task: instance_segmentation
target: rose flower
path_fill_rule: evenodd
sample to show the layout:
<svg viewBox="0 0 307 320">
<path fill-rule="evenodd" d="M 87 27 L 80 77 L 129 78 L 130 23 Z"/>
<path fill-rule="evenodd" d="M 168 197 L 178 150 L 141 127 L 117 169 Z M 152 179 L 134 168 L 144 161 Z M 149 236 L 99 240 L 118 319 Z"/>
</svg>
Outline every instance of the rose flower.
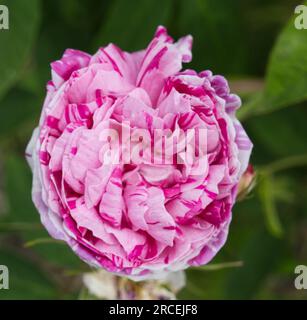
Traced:
<svg viewBox="0 0 307 320">
<path fill-rule="evenodd" d="M 100 48 L 94 56 L 77 50 L 66 50 L 61 60 L 51 63 L 52 79 L 47 85 L 47 92 L 38 128 L 34 132 L 26 152 L 27 159 L 33 172 L 32 198 L 44 225 L 52 237 L 65 241 L 79 257 L 92 266 L 136 279 L 158 278 L 168 272 L 208 263 L 225 243 L 236 197 L 239 180 L 248 165 L 252 144 L 235 115 L 241 103 L 240 98 L 230 92 L 226 78 L 207 71 L 182 70 L 182 63 L 191 61 L 192 36 L 185 36 L 175 43 L 164 28 L 159 26 L 153 39 L 145 50 L 131 53 L 125 52 L 113 44 Z M 194 132 L 194 139 L 187 138 L 190 132 Z M 190 148 L 192 139 L 196 148 Z M 164 136 L 155 133 L 168 132 Z M 174 142 L 170 149 L 170 141 Z"/>
</svg>

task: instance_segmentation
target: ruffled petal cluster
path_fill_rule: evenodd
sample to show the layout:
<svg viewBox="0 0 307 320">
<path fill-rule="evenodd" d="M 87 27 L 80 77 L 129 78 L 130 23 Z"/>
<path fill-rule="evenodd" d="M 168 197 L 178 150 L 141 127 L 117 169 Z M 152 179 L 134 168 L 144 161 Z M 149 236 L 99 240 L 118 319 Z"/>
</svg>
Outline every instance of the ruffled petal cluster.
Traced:
<svg viewBox="0 0 307 320">
<path fill-rule="evenodd" d="M 85 262 L 112 272 L 140 279 L 162 276 L 161 274 L 208 263 L 225 243 L 239 181 L 248 165 L 252 144 L 235 115 L 241 103 L 238 96 L 230 93 L 228 84 L 224 77 L 205 71 L 182 70 L 182 64 L 191 61 L 192 36 L 185 36 L 175 43 L 164 27 L 159 27 L 153 39 L 145 50 L 132 53 L 125 52 L 113 44 L 100 48 L 94 56 L 77 50 L 66 50 L 61 60 L 51 63 L 52 79 L 47 85 L 47 94 L 43 107 L 39 126 L 34 132 L 27 149 L 27 158 L 33 172 L 33 200 L 40 214 L 42 222 L 52 237 L 66 241 Z M 182 137 L 182 133 L 192 132 L 206 132 L 205 139 L 199 137 L 199 157 L 197 161 L 188 161 L 189 156 L 195 159 Z M 157 145 L 164 146 L 176 136 L 175 150 L 166 153 L 164 148 L 150 148 L 155 133 L 165 129 L 169 134 L 165 137 L 156 138 Z M 142 141 L 142 154 L 140 154 L 140 129 L 148 139 Z M 152 155 L 164 158 L 162 162 L 152 162 Z M 109 134 L 116 132 L 118 139 L 110 139 Z M 170 159 L 175 157 L 177 161 L 165 161 Z"/>
</svg>

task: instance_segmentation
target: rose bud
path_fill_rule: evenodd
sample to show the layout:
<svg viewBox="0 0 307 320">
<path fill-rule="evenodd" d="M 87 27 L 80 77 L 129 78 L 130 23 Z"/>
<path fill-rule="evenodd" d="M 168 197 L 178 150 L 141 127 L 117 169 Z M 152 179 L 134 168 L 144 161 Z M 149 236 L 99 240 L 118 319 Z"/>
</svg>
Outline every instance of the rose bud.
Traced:
<svg viewBox="0 0 307 320">
<path fill-rule="evenodd" d="M 252 190 L 254 188 L 256 180 L 256 174 L 252 165 L 250 163 L 242 176 L 239 182 L 237 194 L 237 201 L 243 200 Z"/>
</svg>

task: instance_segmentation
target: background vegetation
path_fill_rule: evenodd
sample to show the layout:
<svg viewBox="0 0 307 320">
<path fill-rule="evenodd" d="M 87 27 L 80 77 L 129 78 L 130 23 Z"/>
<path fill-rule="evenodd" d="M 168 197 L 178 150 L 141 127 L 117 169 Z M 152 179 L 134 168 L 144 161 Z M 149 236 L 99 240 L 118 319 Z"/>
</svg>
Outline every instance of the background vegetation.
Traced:
<svg viewBox="0 0 307 320">
<path fill-rule="evenodd" d="M 198 70 L 211 69 L 228 77 L 232 90 L 243 97 L 244 103 L 239 115 L 255 145 L 252 161 L 258 171 L 257 186 L 249 197 L 235 206 L 229 241 L 210 266 L 188 271 L 188 281 L 186 289 L 180 294 L 180 298 L 217 299 L 226 298 L 237 299 L 307 299 L 307 291 L 294 289 L 294 269 L 296 265 L 307 264 L 307 83 L 307 30 L 295 30 L 293 23 L 294 8 L 301 1 L 289 0 L 191 0 L 187 1 L 181 0 L 86 0 L 43 0 L 2 0 L 0 4 L 6 4 L 10 11 L 10 31 L 0 30 L 0 263 L 8 266 L 10 270 L 10 290 L 0 290 L 0 299 L 64 299 L 77 297 L 80 287 L 78 274 L 87 268 L 65 245 L 51 240 L 40 224 L 39 217 L 30 200 L 31 174 L 25 162 L 24 151 L 33 129 L 37 123 L 45 93 L 45 85 L 50 76 L 50 62 L 59 58 L 67 47 L 80 49 L 93 53 L 100 47 L 112 41 L 126 50 L 140 49 L 146 46 L 158 24 L 166 25 L 174 38 L 189 33 L 194 36 L 193 62 L 189 66 Z"/>
</svg>

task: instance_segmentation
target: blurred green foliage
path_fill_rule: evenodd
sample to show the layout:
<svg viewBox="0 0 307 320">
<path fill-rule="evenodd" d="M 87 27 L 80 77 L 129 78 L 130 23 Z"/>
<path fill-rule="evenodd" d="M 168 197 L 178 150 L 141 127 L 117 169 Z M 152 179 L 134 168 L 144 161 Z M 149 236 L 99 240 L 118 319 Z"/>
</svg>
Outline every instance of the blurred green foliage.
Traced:
<svg viewBox="0 0 307 320">
<path fill-rule="evenodd" d="M 146 46 L 158 24 L 164 24 L 175 38 L 190 33 L 194 37 L 193 60 L 188 67 L 200 70 L 209 69 L 227 76 L 230 80 L 230 84 L 243 98 L 243 107 L 238 113 L 255 145 L 252 160 L 258 172 L 257 187 L 247 199 L 236 204 L 228 242 L 215 259 L 213 267 L 188 270 L 188 285 L 179 298 L 216 299 L 307 299 L 307 294 L 294 288 L 294 267 L 299 264 L 307 264 L 307 202 L 306 198 L 307 182 L 307 30 L 295 30 L 293 23 L 294 8 L 301 2 L 292 0 L 235 0 L 231 1 L 195 0 L 188 1 L 178 0 L 130 0 L 64 0 L 8 0 L 0 2 L 10 8 L 10 30 L 0 30 L 0 264 L 9 265 L 11 290 L 0 290 L 0 299 L 67 299 L 77 297 L 80 285 L 77 277 L 72 275 L 88 268 L 66 246 L 56 242 L 43 240 L 49 237 L 40 224 L 39 217 L 30 198 L 31 174 L 24 159 L 24 150 L 33 129 L 36 125 L 45 93 L 45 85 L 50 76 L 50 62 L 59 58 L 67 47 L 94 52 L 101 46 L 113 41 L 126 50 L 137 50 Z"/>
</svg>

